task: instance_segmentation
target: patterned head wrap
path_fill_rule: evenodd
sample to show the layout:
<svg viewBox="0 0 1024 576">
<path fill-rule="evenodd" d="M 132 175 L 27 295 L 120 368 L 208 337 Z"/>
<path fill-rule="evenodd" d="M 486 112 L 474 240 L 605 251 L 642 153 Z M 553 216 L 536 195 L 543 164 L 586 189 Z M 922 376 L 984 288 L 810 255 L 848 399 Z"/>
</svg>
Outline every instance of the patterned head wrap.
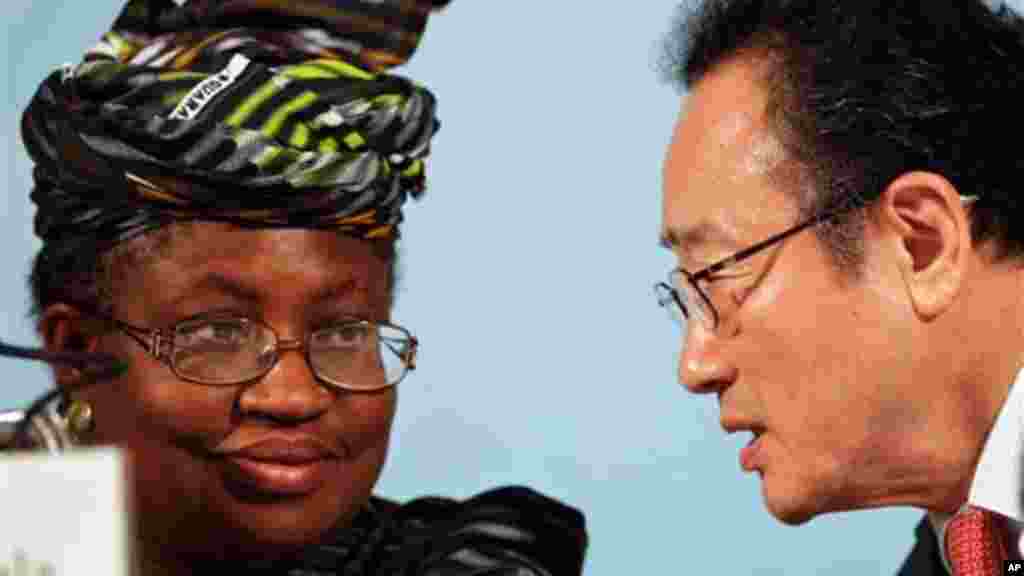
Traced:
<svg viewBox="0 0 1024 576">
<path fill-rule="evenodd" d="M 423 86 L 385 71 L 406 61 L 414 52 L 431 11 L 448 1 L 428 0 L 130 0 L 111 29 L 77 67 L 68 66 L 46 78 L 23 116 L 22 135 L 35 166 L 32 198 L 38 207 L 34 228 L 47 248 L 68 249 L 82 241 L 107 247 L 174 220 L 215 220 L 257 227 L 289 226 L 336 230 L 361 238 L 396 238 L 403 201 L 424 191 L 424 162 L 437 124 L 434 97 Z"/>
</svg>

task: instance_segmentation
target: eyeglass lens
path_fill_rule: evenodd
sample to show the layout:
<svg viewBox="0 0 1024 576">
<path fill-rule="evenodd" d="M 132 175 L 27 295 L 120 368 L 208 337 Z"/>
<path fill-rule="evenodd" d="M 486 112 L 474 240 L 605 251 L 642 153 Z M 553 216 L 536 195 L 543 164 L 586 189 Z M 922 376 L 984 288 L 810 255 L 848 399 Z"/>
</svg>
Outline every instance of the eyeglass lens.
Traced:
<svg viewBox="0 0 1024 576">
<path fill-rule="evenodd" d="M 276 335 L 270 327 L 258 322 L 237 318 L 205 318 L 181 323 L 175 328 L 171 365 L 181 377 L 210 384 L 231 384 L 258 378 L 264 374 L 276 363 L 279 352 Z M 396 383 L 405 374 L 410 342 L 409 337 L 401 330 L 392 326 L 355 322 L 328 327 L 311 333 L 307 342 L 307 355 L 312 369 L 318 377 L 330 383 L 348 388 L 375 388 Z"/>
</svg>

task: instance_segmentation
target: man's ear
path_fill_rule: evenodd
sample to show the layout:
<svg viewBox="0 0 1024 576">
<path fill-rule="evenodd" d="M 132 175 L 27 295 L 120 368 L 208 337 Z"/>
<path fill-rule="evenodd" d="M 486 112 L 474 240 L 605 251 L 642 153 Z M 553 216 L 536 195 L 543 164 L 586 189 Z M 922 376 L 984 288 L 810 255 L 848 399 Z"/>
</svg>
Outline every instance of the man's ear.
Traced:
<svg viewBox="0 0 1024 576">
<path fill-rule="evenodd" d="M 951 306 L 959 294 L 966 275 L 972 245 L 969 216 L 958 191 L 948 180 L 938 174 L 927 172 L 909 172 L 893 180 L 883 193 L 877 205 L 880 229 L 886 244 L 894 248 L 903 281 L 916 313 L 929 321 L 940 315 Z"/>
<path fill-rule="evenodd" d="M 94 352 L 98 349 L 100 334 L 96 322 L 80 312 L 78 308 L 62 303 L 56 303 L 48 306 L 43 312 L 37 324 L 37 330 L 47 351 L 56 352 Z M 62 387 L 66 387 L 77 381 L 81 376 L 79 369 L 57 364 L 54 368 L 57 384 Z"/>
</svg>

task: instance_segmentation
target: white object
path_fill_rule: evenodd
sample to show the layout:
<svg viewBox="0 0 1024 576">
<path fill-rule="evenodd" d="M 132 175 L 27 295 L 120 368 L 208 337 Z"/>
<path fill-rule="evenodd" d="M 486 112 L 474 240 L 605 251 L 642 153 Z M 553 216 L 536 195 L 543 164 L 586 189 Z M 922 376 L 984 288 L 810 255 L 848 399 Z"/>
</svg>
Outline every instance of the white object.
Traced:
<svg viewBox="0 0 1024 576">
<path fill-rule="evenodd" d="M 32 452 L 0 452 L 0 575 L 51 576 L 77 574 L 99 574 L 113 576 L 128 576 L 130 564 L 129 514 L 127 508 L 126 482 L 123 453 L 114 448 L 65 451 L 59 454 Z"/>
<path fill-rule="evenodd" d="M 217 73 L 210 76 L 195 86 L 181 101 L 169 117 L 173 119 L 190 120 L 198 116 L 201 112 L 215 97 L 233 84 L 245 71 L 251 62 L 248 58 L 241 54 L 235 54 L 224 69 Z"/>
</svg>

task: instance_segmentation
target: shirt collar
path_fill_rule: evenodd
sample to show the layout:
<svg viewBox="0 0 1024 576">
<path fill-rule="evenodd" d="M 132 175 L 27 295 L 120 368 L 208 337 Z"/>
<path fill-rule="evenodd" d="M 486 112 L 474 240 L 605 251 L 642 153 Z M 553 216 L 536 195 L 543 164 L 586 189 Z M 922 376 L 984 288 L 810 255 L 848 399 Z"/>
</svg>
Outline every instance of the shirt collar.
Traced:
<svg viewBox="0 0 1024 576">
<path fill-rule="evenodd" d="M 1024 442 L 1024 383 L 1024 369 L 1020 369 L 984 446 L 971 484 L 967 503 L 962 506 L 972 505 L 996 512 L 1019 523 L 1024 521 Z M 929 512 L 928 517 L 938 540 L 941 558 L 946 570 L 950 569 L 945 553 L 945 531 L 952 514 Z"/>
</svg>

